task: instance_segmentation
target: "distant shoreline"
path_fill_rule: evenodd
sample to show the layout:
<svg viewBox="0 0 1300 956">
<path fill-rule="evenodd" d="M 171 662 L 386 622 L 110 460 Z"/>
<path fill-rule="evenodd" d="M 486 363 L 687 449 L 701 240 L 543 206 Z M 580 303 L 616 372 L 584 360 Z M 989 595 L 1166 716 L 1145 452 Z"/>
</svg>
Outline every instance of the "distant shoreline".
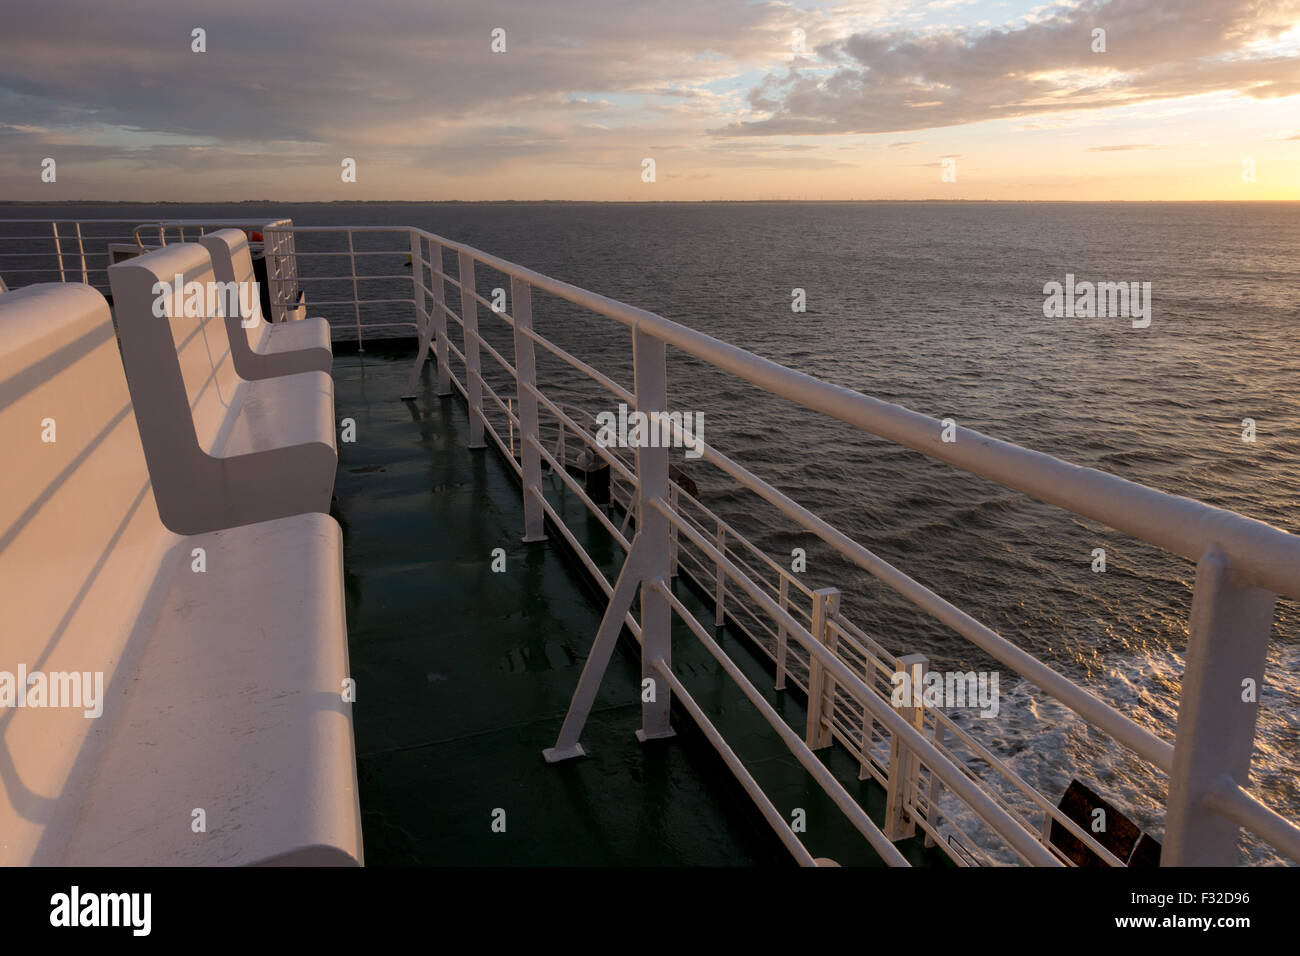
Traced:
<svg viewBox="0 0 1300 956">
<path fill-rule="evenodd" d="M 589 205 L 747 205 L 770 204 L 803 205 L 893 204 L 938 205 L 944 204 L 1025 205 L 1203 205 L 1300 203 L 1300 199 L 1135 200 L 913 199 L 768 199 L 734 200 L 705 199 L 695 200 L 570 200 L 554 199 L 532 200 L 470 200 L 448 199 L 413 200 L 277 200 L 270 199 L 208 200 L 15 200 L 0 199 L 0 205 L 17 206 L 46 206 L 99 205 L 106 206 L 283 205 Z"/>
</svg>

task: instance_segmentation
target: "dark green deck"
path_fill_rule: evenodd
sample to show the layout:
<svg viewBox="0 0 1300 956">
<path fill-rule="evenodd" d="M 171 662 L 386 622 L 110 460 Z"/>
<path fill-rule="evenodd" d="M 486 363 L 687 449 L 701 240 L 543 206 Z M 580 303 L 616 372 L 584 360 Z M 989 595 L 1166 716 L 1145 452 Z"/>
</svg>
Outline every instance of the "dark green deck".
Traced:
<svg viewBox="0 0 1300 956">
<path fill-rule="evenodd" d="M 678 738 L 642 746 L 633 735 L 639 724 L 639 666 L 631 647 L 614 657 L 582 739 L 589 757 L 548 767 L 540 751 L 553 744 L 604 608 L 557 534 L 545 543 L 522 544 L 523 517 L 518 481 L 495 449 L 470 452 L 466 409 L 460 397 L 437 398 L 430 385 L 430 362 L 419 401 L 399 400 L 412 356 L 336 355 L 336 416 L 356 421 L 356 443 L 341 444 L 334 514 L 343 527 L 351 669 L 359 694 L 354 711 L 366 863 L 453 865 L 741 865 L 790 863 L 790 857 L 685 713 L 673 714 Z M 674 669 L 783 813 L 806 809 L 811 852 L 848 864 L 879 864 L 879 860 L 690 633 L 682 624 L 674 632 Z M 723 645 L 794 727 L 803 727 L 802 695 L 773 692 L 770 665 L 750 651 L 745 639 L 723 634 Z M 547 495 L 561 513 L 580 517 L 570 525 L 611 579 L 621 553 L 552 476 Z M 855 762 L 837 746 L 821 755 L 878 820 L 884 804 L 880 787 L 857 783 Z M 937 862 L 915 839 L 899 846 L 915 862 Z M 711 620 L 712 610 L 680 581 L 677 594 Z M 500 546 L 507 554 L 507 573 L 491 573 L 491 551 Z M 506 832 L 492 832 L 493 812 L 505 809 Z"/>
</svg>

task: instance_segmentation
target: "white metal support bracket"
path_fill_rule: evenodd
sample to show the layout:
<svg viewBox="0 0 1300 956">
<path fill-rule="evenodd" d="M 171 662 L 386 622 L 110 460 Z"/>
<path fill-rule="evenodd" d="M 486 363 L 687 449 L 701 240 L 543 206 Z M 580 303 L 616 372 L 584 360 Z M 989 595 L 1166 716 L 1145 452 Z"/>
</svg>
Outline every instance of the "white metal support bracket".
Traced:
<svg viewBox="0 0 1300 956">
<path fill-rule="evenodd" d="M 575 757 L 586 756 L 580 742 L 580 737 L 633 600 L 644 577 L 644 545 L 639 534 L 633 541 L 578 682 L 555 746 L 544 750 L 543 756 L 547 763 L 554 763 Z"/>
<path fill-rule="evenodd" d="M 1214 811 L 1206 801 L 1220 775 L 1227 774 L 1240 785 L 1248 784 L 1253 753 L 1259 694 L 1262 689 L 1276 594 L 1237 580 L 1223 551 L 1213 546 L 1198 562 L 1169 791 L 1165 841 L 1161 857 L 1161 866 L 1230 866 L 1236 863 L 1240 824 Z"/>
</svg>

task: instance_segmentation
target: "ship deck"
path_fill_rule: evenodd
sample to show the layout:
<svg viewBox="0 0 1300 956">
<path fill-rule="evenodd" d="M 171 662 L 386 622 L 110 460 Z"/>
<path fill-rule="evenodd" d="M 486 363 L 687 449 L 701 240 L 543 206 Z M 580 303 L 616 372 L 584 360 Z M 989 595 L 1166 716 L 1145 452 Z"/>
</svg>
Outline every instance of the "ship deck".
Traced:
<svg viewBox="0 0 1300 956">
<path fill-rule="evenodd" d="M 370 864 L 690 864 L 1150 865 L 1154 843 L 1163 865 L 1215 865 L 1300 858 L 1300 829 L 1248 786 L 1258 720 L 1213 675 L 1266 673 L 1276 598 L 1300 599 L 1300 541 L 1271 525 L 984 436 L 942 421 L 800 373 L 691 328 L 413 226 L 297 226 L 290 220 L 11 220 L 0 223 L 0 240 L 25 243 L 16 273 L 110 288 L 109 264 L 138 254 L 144 269 L 181 254 L 204 270 L 203 256 L 143 246 L 141 228 L 161 246 L 232 227 L 264 233 L 266 316 L 281 323 L 323 306 L 335 330 L 333 407 L 318 388 L 310 401 L 313 444 L 338 448 L 317 467 L 279 466 L 258 479 L 265 496 L 233 496 L 225 528 L 242 527 L 250 502 L 285 515 L 321 511 L 334 473 L 331 513 L 342 528 L 348 672 L 358 682 L 351 735 L 336 733 L 337 785 L 348 798 L 339 849 L 358 860 L 357 812 Z M 713 470 L 665 481 L 666 444 L 624 438 L 611 450 L 592 430 L 611 398 L 630 409 L 688 413 L 669 393 L 670 368 L 698 373 L 693 363 L 795 406 L 1136 540 L 1197 567 L 1180 701 L 1159 680 L 1149 688 L 1178 722 L 1156 732 L 867 548 L 689 427 L 672 428 Z M 1150 798 L 1143 824 L 1093 835 L 1088 808 L 1106 800 L 1049 753 L 1024 775 L 1011 748 L 970 724 L 972 662 L 990 660 L 1083 720 L 1078 732 L 1120 749 L 1144 785 L 1118 812 Z M 907 629 L 840 604 L 841 586 L 858 589 L 862 573 L 952 630 L 961 670 L 944 672 L 945 693 L 898 709 L 893 678 L 926 662 Z M 813 577 L 748 537 L 764 525 L 823 547 L 835 563 Z M 318 582 L 334 621 L 297 628 L 336 655 L 328 675 L 346 669 L 337 575 Z M 640 708 L 641 671 L 671 688 L 673 737 L 640 745 L 635 730 L 663 739 L 663 712 Z M 584 670 L 611 592 L 629 633 L 608 668 L 609 629 L 589 674 Z M 407 399 L 414 330 L 430 350 L 416 398 Z M 293 796 L 266 804 L 268 813 L 312 814 Z M 470 415 L 484 424 L 488 448 L 469 450 Z M 1027 712 L 1050 734 L 1067 725 L 1030 707 Z M 268 426 L 273 431 L 293 420 L 298 394 Z M 656 596 L 638 625 L 636 587 Z M 306 760 L 318 751 L 291 743 L 286 750 Z M 559 735 L 576 689 L 580 707 Z M 617 588 L 625 552 L 635 564 Z M 546 304 L 534 325 L 534 296 Z"/>
<path fill-rule="evenodd" d="M 558 534 L 536 544 L 522 543 L 523 511 L 517 477 L 496 449 L 468 450 L 468 413 L 460 396 L 437 397 L 427 363 L 422 394 L 415 401 L 401 401 L 411 352 L 347 354 L 341 347 L 334 363 L 336 415 L 356 420 L 356 441 L 341 443 L 333 513 L 343 529 L 350 664 L 357 686 L 354 720 L 366 861 L 372 865 L 783 865 L 791 858 L 687 715 L 674 713 L 674 740 L 638 743 L 640 673 L 629 634 L 611 664 L 583 737 L 588 757 L 548 766 L 540 753 L 553 744 L 605 606 Z M 674 667 L 783 815 L 805 810 L 809 851 L 848 866 L 882 862 L 680 622 L 674 634 Z M 805 704 L 798 694 L 774 692 L 771 665 L 748 646 L 746 639 L 718 628 L 724 648 L 794 727 L 803 725 Z M 546 489 L 592 556 L 612 578 L 622 554 L 555 477 Z M 874 781 L 858 782 L 858 766 L 842 748 L 832 746 L 818 755 L 877 821 L 884 813 L 884 792 Z M 913 864 L 945 864 L 944 855 L 913 838 L 898 845 Z M 712 606 L 679 579 L 675 593 L 704 618 Z M 490 570 L 495 547 L 506 551 L 506 572 Z"/>
</svg>

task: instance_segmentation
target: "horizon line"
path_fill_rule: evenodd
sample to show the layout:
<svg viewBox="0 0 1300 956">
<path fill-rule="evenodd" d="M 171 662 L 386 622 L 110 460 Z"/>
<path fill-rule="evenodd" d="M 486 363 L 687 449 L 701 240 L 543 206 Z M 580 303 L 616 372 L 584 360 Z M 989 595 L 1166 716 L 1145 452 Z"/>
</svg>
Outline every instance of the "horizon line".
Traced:
<svg viewBox="0 0 1300 956">
<path fill-rule="evenodd" d="M 802 199 L 780 198 L 758 199 L 669 199 L 651 200 L 617 199 L 379 199 L 281 200 L 260 198 L 256 199 L 153 200 L 60 199 L 54 200 L 19 199 L 0 199 L 0 205 L 233 205 L 256 204 L 312 205 L 351 204 L 403 204 L 418 205 L 441 204 L 483 205 L 496 204 L 589 204 L 632 205 L 697 204 L 750 204 L 763 203 L 806 204 L 884 203 L 913 204 L 965 203 L 970 204 L 1032 204 L 1039 205 L 1084 204 L 1090 205 L 1107 204 L 1241 204 L 1300 203 L 1300 199 L 1290 198 L 1256 199 L 1155 199 L 1146 200 L 1114 199 L 1079 200 L 1075 199 L 967 199 L 945 198 L 905 199 L 868 198 L 838 199 Z"/>
</svg>

